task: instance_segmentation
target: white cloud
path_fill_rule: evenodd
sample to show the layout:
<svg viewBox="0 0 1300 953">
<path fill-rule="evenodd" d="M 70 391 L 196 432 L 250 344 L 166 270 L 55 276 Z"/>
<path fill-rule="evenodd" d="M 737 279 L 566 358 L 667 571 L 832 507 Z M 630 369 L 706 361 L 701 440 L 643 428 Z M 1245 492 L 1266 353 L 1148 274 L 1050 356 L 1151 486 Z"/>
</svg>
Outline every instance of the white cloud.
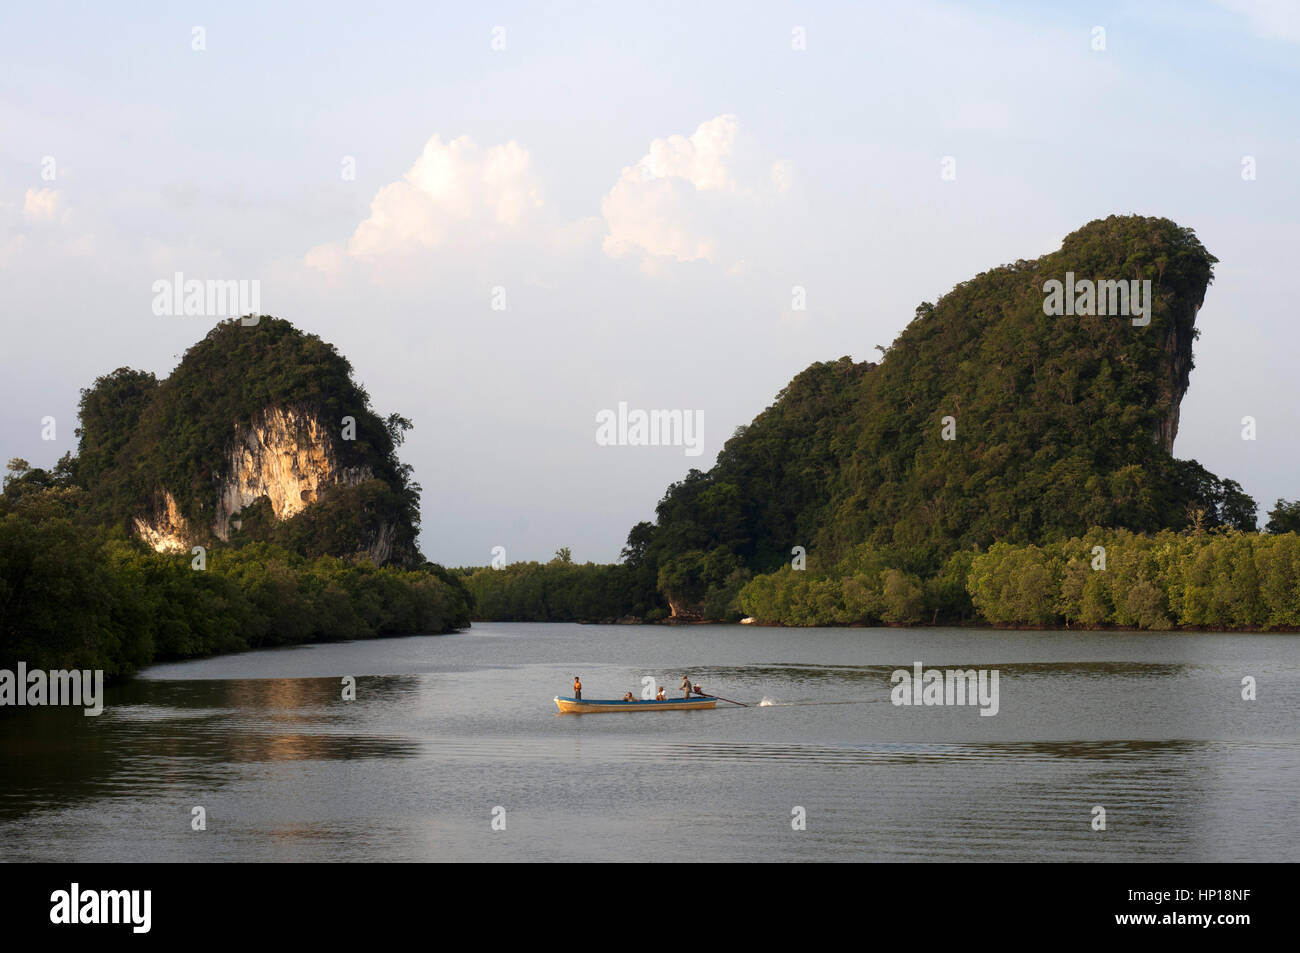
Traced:
<svg viewBox="0 0 1300 953">
<path fill-rule="evenodd" d="M 85 257 L 94 253 L 95 245 L 93 235 L 67 230 L 54 231 L 40 227 L 49 223 L 64 224 L 69 220 L 69 213 L 60 191 L 53 188 L 26 188 L 20 210 L 18 204 L 0 201 L 0 267 L 30 267 L 33 262 L 50 260 L 54 257 L 65 255 Z"/>
<path fill-rule="evenodd" d="M 642 254 L 642 270 L 650 274 L 663 271 L 652 259 L 719 262 L 732 269 L 742 256 L 734 241 L 756 209 L 787 193 L 794 174 L 788 161 L 769 163 L 757 159 L 755 148 L 744 142 L 736 116 L 722 115 L 701 124 L 691 136 L 675 135 L 651 142 L 648 153 L 633 165 L 624 168 L 617 182 L 601 202 L 607 231 L 602 247 L 611 258 Z"/>
<path fill-rule="evenodd" d="M 482 147 L 465 135 L 445 143 L 435 134 L 403 178 L 380 187 L 371 201 L 369 214 L 347 240 L 315 246 L 303 257 L 302 266 L 332 280 L 340 280 L 351 267 L 364 266 L 371 278 L 410 275 L 408 253 L 434 253 L 450 267 L 466 263 L 470 252 L 478 264 L 527 260 L 533 277 L 562 261 L 577 261 L 588 251 L 614 258 L 633 256 L 644 274 L 662 276 L 673 262 L 705 261 L 718 264 L 734 277 L 746 273 L 752 235 L 763 230 L 757 216 L 791 191 L 794 172 L 789 162 L 761 158 L 743 134 L 736 117 L 724 114 L 701 124 L 694 133 L 653 140 L 645 156 L 624 170 L 601 202 L 602 216 L 563 221 L 547 203 L 528 151 L 515 142 Z"/>
<path fill-rule="evenodd" d="M 485 242 L 521 229 L 544 205 L 541 187 L 532 170 L 529 154 L 514 141 L 482 149 L 465 135 L 445 144 L 435 135 L 425 146 L 420 157 L 402 179 L 381 188 L 372 201 L 370 216 L 358 226 L 347 246 L 347 254 L 362 259 L 422 248 L 439 248 L 453 241 L 459 245 Z"/>
<path fill-rule="evenodd" d="M 345 266 L 347 258 L 347 251 L 340 243 L 332 243 L 313 247 L 304 257 L 304 263 L 307 267 L 315 270 L 331 278 L 337 278 L 342 272 Z"/>
<path fill-rule="evenodd" d="M 60 198 L 57 190 L 45 188 L 41 189 L 28 188 L 25 193 L 23 215 L 29 221 L 56 221 L 59 217 L 59 210 Z"/>
<path fill-rule="evenodd" d="M 648 178 L 683 178 L 700 190 L 736 190 L 736 181 L 727 163 L 734 149 L 739 126 L 735 116 L 723 115 L 701 124 L 689 138 L 678 135 L 652 141 L 648 155 L 638 163 L 639 170 Z"/>
</svg>

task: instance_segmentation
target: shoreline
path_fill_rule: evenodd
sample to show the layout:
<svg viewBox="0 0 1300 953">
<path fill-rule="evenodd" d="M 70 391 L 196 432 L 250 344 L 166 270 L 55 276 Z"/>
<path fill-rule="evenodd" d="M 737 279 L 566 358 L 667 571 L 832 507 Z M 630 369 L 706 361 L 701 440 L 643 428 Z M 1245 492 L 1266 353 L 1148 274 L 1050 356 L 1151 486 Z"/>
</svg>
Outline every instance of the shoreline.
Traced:
<svg viewBox="0 0 1300 953">
<path fill-rule="evenodd" d="M 1121 632 L 1151 634 L 1300 634 L 1300 626 L 1283 626 L 1267 628 L 1216 628 L 1200 626 L 1172 626 L 1168 628 L 1145 628 L 1113 626 L 1012 624 L 980 622 L 924 623 L 901 624 L 897 623 L 864 624 L 860 623 L 837 623 L 818 625 L 797 625 L 779 622 L 730 622 L 723 620 L 676 620 L 666 619 L 654 621 L 604 620 L 530 620 L 472 619 L 471 625 L 479 623 L 532 624 L 556 624 L 642 626 L 703 626 L 708 625 L 765 628 L 810 629 L 939 629 L 947 628 L 964 629 L 985 629 L 998 631 L 1091 632 Z"/>
</svg>

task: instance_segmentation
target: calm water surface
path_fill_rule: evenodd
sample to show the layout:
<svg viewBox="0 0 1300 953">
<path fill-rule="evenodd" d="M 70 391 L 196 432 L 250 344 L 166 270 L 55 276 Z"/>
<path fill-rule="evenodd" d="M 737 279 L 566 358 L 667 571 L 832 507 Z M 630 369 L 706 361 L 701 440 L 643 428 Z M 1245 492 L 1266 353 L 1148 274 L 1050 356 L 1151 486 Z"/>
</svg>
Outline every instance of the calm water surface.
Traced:
<svg viewBox="0 0 1300 953">
<path fill-rule="evenodd" d="M 1300 860 L 1300 640 L 1297 636 L 1002 632 L 976 629 L 786 629 L 718 626 L 638 627 L 484 623 L 462 634 L 297 647 L 158 666 L 110 692 L 98 719 L 67 709 L 13 709 L 0 719 L 0 859 L 14 861 L 673 860 Z M 685 671 L 708 690 L 761 707 L 621 715 L 559 716 L 552 701 L 580 674 L 588 697 L 620 697 L 649 675 L 673 692 Z M 890 703 L 890 673 L 919 661 L 930 667 L 998 669 L 1000 711 L 982 718 L 977 707 L 896 707 Z M 341 676 L 357 678 L 357 700 L 341 700 Z M 207 831 L 191 831 L 191 809 L 206 808 Z M 1241 700 L 1241 679 L 1257 679 L 1258 700 Z M 1091 830 L 1096 805 L 1106 808 L 1107 830 Z M 806 830 L 792 830 L 793 808 L 806 811 Z M 504 808 L 505 830 L 491 829 L 496 807 Z"/>
</svg>

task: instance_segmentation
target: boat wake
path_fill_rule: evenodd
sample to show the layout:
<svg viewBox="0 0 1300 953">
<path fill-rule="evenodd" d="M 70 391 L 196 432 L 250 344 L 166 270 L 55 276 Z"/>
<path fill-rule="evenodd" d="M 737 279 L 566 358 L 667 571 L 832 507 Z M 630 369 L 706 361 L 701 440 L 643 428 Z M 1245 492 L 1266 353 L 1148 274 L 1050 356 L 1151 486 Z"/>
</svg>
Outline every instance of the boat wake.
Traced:
<svg viewBox="0 0 1300 953">
<path fill-rule="evenodd" d="M 851 699 L 816 701 L 779 701 L 765 696 L 755 707 L 784 707 L 807 706 L 878 704 L 878 699 Z"/>
</svg>

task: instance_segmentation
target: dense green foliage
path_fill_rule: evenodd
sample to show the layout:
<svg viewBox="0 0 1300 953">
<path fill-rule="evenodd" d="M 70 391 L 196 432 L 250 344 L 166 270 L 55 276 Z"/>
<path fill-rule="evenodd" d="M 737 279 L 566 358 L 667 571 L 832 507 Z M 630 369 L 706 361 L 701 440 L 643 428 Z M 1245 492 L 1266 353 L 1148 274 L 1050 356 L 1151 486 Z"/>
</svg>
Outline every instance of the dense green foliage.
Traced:
<svg viewBox="0 0 1300 953">
<path fill-rule="evenodd" d="M 975 612 L 966 590 L 966 580 L 975 552 L 967 550 L 954 552 L 936 572 L 926 578 L 900 567 L 890 553 L 867 543 L 859 545 L 831 568 L 823 569 L 814 564 L 801 571 L 787 565 L 774 572 L 757 576 L 740 588 L 733 603 L 735 611 L 760 622 L 793 625 L 856 625 L 941 623 L 961 623 L 975 621 Z"/>
<path fill-rule="evenodd" d="M 610 565 L 571 563 L 563 554 L 546 564 L 532 562 L 512 564 L 501 568 L 463 568 L 452 571 L 461 578 L 472 600 L 474 619 L 490 621 L 578 621 L 589 622 L 654 621 L 668 614 L 655 593 L 653 575 L 648 576 L 635 565 L 626 563 Z"/>
<path fill-rule="evenodd" d="M 469 624 L 467 595 L 459 581 L 431 563 L 417 569 L 377 568 L 363 558 L 305 557 L 266 542 L 213 550 L 203 570 L 195 569 L 190 555 L 161 556 L 116 528 L 95 524 L 88 494 L 66 476 L 28 467 L 14 460 L 0 500 L 0 668 L 13 668 L 19 659 L 37 668 L 98 668 L 110 675 L 125 675 L 154 660 L 177 659 L 301 642 L 449 631 Z"/>
<path fill-rule="evenodd" d="M 1300 501 L 1290 502 L 1283 499 L 1278 499 L 1273 509 L 1269 511 L 1269 520 L 1265 528 L 1266 532 L 1273 533 L 1300 532 Z"/>
<path fill-rule="evenodd" d="M 241 547 L 260 542 L 269 542 L 306 557 L 356 553 L 367 541 L 377 539 L 388 523 L 409 504 L 402 491 L 376 478 L 357 484 L 335 484 L 324 487 L 317 501 L 289 519 L 282 520 L 275 517 L 269 499 L 263 497 L 243 509 L 239 515 L 242 525 L 231 533 L 230 546 Z M 396 562 L 409 566 L 418 565 L 418 553 L 413 550 L 413 541 L 407 555 Z"/>
<path fill-rule="evenodd" d="M 1115 626 L 1157 629 L 1191 627 L 1259 629 L 1300 627 L 1300 537 L 1293 533 L 1271 535 L 1225 530 L 1205 534 L 1164 532 L 1152 535 L 1137 535 L 1123 531 L 1094 530 L 1087 535 L 1041 546 L 996 545 L 973 560 L 968 585 L 975 605 L 983 617 L 994 624 Z M 1105 569 L 1101 569 L 1095 547 L 1104 547 Z"/>
<path fill-rule="evenodd" d="M 1137 534 L 1124 530 L 1094 528 L 1084 535 L 1039 545 L 996 543 L 985 552 L 957 551 L 937 574 L 926 579 L 890 566 L 888 556 L 866 544 L 828 571 L 783 569 L 756 578 L 739 593 L 738 607 L 759 622 L 795 625 L 963 623 L 1040 627 L 1078 627 L 1264 629 L 1300 627 L 1300 534 L 1267 535 L 1228 529 Z"/>
<path fill-rule="evenodd" d="M 661 590 L 679 616 L 702 615 L 705 604 L 727 601 L 747 575 L 774 572 L 799 545 L 827 568 L 855 558 L 865 543 L 903 576 L 869 585 L 860 602 L 842 608 L 846 619 L 914 615 L 913 586 L 939 578 L 953 553 L 999 543 L 1037 543 L 1080 535 L 1093 525 L 1147 532 L 1187 527 L 1255 529 L 1255 504 L 1234 481 L 1216 478 L 1194 461 L 1177 461 L 1165 449 L 1191 369 L 1195 319 L 1216 262 L 1191 232 L 1165 219 L 1111 216 L 1067 236 L 1060 250 L 1033 261 L 1018 261 L 963 282 L 933 305 L 923 304 L 877 365 L 843 359 L 808 367 L 779 394 L 775 403 L 728 441 L 710 472 L 693 471 L 669 489 L 657 507 L 655 524 L 633 528 L 643 557 L 656 567 Z M 1081 279 L 1151 280 L 1152 314 L 1147 327 L 1115 315 L 1051 317 L 1044 314 L 1044 284 L 1071 271 Z M 810 590 L 799 598 L 817 602 L 823 596 Z M 758 599 L 756 583 L 742 590 Z"/>
<path fill-rule="evenodd" d="M 353 380 L 351 364 L 332 346 L 282 320 L 264 315 L 255 326 L 245 326 L 237 320 L 221 322 L 202 340 L 187 350 L 176 370 L 160 384 L 152 374 L 123 368 L 101 377 L 81 395 L 77 480 L 89 491 L 99 517 L 130 531 L 132 518 L 158 512 L 164 490 L 171 493 L 198 542 L 210 544 L 217 483 L 228 476 L 229 453 L 238 426 L 248 426 L 270 408 L 305 413 L 336 429 L 330 445 L 341 469 L 367 469 L 375 476 L 372 487 L 331 487 L 323 508 L 310 507 L 284 525 L 254 516 L 240 533 L 242 542 L 276 541 L 298 552 L 343 555 L 367 549 L 383 524 L 396 528 L 391 561 L 412 567 L 422 561 L 414 543 L 418 530 L 420 487 L 410 480 L 410 468 L 397 461 L 396 450 L 410 422 L 394 414 L 384 421 L 371 410 L 368 393 Z M 344 417 L 355 419 L 355 439 L 340 439 Z"/>
</svg>

